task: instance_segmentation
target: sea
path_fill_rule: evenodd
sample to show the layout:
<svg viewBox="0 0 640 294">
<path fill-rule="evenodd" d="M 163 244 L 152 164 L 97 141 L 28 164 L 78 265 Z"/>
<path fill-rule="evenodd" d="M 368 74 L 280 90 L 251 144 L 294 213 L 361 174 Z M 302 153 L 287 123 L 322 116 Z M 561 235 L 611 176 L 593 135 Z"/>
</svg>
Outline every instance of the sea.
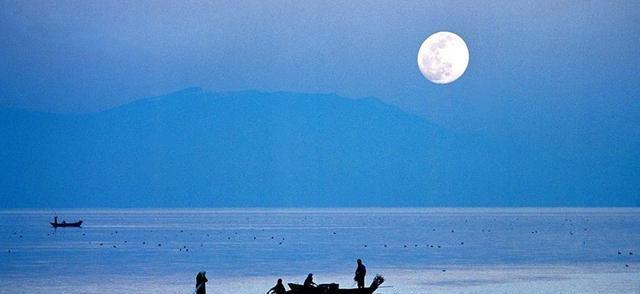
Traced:
<svg viewBox="0 0 640 294">
<path fill-rule="evenodd" d="M 0 210 L 0 293 L 193 293 L 196 273 L 205 271 L 208 278 L 207 293 L 263 294 L 281 277 L 287 283 L 300 283 L 312 272 L 316 283 L 339 283 L 341 288 L 355 287 L 353 276 L 358 258 L 362 259 L 367 268 L 367 285 L 378 274 L 385 277 L 385 283 L 375 292 L 380 294 L 467 293 L 640 293 L 640 208 L 379 208 L 253 209 L 154 209 Z M 68 222 L 83 220 L 82 228 L 52 228 L 49 224 L 55 215 Z"/>
</svg>

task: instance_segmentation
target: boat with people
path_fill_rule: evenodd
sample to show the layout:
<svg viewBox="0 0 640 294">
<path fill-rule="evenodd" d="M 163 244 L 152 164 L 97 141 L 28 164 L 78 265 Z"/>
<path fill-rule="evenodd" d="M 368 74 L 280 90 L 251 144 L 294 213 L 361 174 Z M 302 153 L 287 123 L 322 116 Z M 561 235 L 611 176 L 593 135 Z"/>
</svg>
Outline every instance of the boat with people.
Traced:
<svg viewBox="0 0 640 294">
<path fill-rule="evenodd" d="M 58 222 L 58 216 L 54 217 L 54 221 L 50 223 L 53 228 L 64 227 L 81 227 L 81 226 L 83 222 L 84 221 L 80 220 L 76 222 L 67 223 L 66 221 Z"/>
<path fill-rule="evenodd" d="M 337 283 L 325 284 L 320 284 L 314 287 L 311 287 L 293 283 L 288 283 L 290 290 L 285 292 L 289 294 L 371 294 L 375 292 L 385 280 L 383 276 L 377 275 L 373 280 L 369 287 L 359 288 L 347 288 L 341 289 Z"/>
<path fill-rule="evenodd" d="M 385 278 L 380 275 L 376 275 L 369 287 L 365 287 L 364 281 L 366 272 L 364 265 L 360 259 L 357 259 L 358 267 L 354 279 L 358 284 L 358 288 L 347 288 L 341 289 L 338 283 L 322 284 L 317 284 L 313 282 L 313 273 L 309 273 L 303 284 L 287 283 L 290 289 L 286 291 L 282 278 L 278 278 L 276 285 L 267 291 L 266 294 L 372 294 L 385 282 Z M 206 284 L 209 280 L 205 277 L 206 272 L 202 271 L 196 275 L 196 283 L 195 290 L 193 290 L 192 294 L 206 294 Z"/>
</svg>

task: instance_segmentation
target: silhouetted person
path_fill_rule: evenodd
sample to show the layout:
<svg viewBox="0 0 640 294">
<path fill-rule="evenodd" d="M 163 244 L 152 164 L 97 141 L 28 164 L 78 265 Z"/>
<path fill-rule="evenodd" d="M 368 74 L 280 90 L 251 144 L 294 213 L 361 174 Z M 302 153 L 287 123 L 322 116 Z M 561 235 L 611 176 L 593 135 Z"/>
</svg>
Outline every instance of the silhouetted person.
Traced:
<svg viewBox="0 0 640 294">
<path fill-rule="evenodd" d="M 304 282 L 303 286 L 306 287 L 317 287 L 317 283 L 316 285 L 313 281 L 313 274 L 311 273 L 310 272 Z"/>
<path fill-rule="evenodd" d="M 283 284 L 283 283 L 282 279 L 278 279 L 277 282 L 277 284 L 268 291 L 265 293 L 269 294 L 273 293 L 274 294 L 284 294 L 286 291 L 285 287 Z"/>
<path fill-rule="evenodd" d="M 206 275 L 206 272 L 202 271 L 203 272 L 199 272 L 196 277 L 196 289 L 195 294 L 206 294 L 206 285 L 205 285 L 208 280 L 205 275 Z"/>
<path fill-rule="evenodd" d="M 56 216 L 54 216 L 54 224 L 58 224 L 58 217 Z"/>
<path fill-rule="evenodd" d="M 357 270 L 356 268 L 354 279 L 357 283 L 357 287 L 360 288 L 364 288 L 365 284 L 366 268 L 361 259 L 357 259 Z"/>
</svg>

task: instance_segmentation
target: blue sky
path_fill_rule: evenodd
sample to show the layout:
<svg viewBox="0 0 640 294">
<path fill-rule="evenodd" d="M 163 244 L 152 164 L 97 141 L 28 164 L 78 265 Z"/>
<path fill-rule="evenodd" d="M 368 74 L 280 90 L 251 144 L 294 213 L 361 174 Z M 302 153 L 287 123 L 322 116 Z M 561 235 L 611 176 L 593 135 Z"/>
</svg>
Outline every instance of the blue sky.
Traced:
<svg viewBox="0 0 640 294">
<path fill-rule="evenodd" d="M 640 75 L 636 72 L 640 65 L 640 1 L 222 1 L 182 3 L 178 1 L 1 1 L 0 11 L 0 105 L 56 112 L 84 112 L 100 110 L 139 98 L 163 94 L 186 87 L 199 86 L 212 91 L 249 90 L 335 93 L 349 97 L 374 96 L 453 130 L 477 133 L 556 151 L 568 157 L 603 157 L 624 160 L 631 154 L 636 155 L 640 140 Z M 463 77 L 451 85 L 432 85 L 421 76 L 416 64 L 416 55 L 421 42 L 432 33 L 443 30 L 455 32 L 465 39 L 470 51 L 470 65 Z"/>
</svg>

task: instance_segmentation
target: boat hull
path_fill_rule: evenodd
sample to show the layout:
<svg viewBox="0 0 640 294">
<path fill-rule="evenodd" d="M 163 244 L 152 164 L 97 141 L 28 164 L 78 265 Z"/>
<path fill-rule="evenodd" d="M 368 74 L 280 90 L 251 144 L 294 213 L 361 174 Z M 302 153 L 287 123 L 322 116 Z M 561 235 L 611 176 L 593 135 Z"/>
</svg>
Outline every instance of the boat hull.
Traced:
<svg viewBox="0 0 640 294">
<path fill-rule="evenodd" d="M 311 287 L 305 287 L 302 285 L 290 283 L 289 286 L 291 290 L 290 290 L 285 293 L 292 294 L 370 294 L 377 290 L 368 287 L 364 288 L 339 289 L 338 284 L 321 285 L 318 287 L 309 288 Z M 336 285 L 334 286 L 328 286 L 330 285 Z"/>
<path fill-rule="evenodd" d="M 66 227 L 81 227 L 81 226 L 83 222 L 81 219 L 80 221 L 72 223 L 56 223 L 50 222 L 51 226 L 55 228 Z"/>
</svg>

